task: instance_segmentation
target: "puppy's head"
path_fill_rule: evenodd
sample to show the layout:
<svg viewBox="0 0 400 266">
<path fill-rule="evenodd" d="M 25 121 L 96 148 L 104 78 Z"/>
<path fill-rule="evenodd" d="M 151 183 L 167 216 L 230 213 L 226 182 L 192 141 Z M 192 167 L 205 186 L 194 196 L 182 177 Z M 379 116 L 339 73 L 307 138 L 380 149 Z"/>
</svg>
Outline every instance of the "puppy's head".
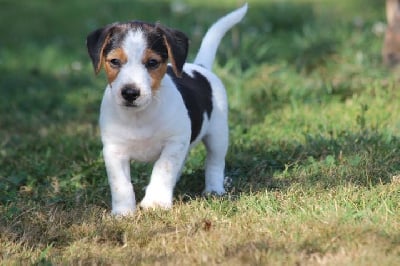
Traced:
<svg viewBox="0 0 400 266">
<path fill-rule="evenodd" d="M 126 23 L 115 23 L 99 29 L 88 35 L 87 40 L 87 48 L 95 70 L 96 74 L 104 67 L 116 103 L 123 106 L 134 107 L 138 109 L 143 109 L 151 102 L 153 97 L 160 88 L 162 80 L 167 70 L 167 62 L 169 60 L 176 75 L 180 76 L 187 56 L 188 46 L 188 39 L 182 32 L 164 27 L 158 24 L 152 24 L 134 21 Z"/>
</svg>

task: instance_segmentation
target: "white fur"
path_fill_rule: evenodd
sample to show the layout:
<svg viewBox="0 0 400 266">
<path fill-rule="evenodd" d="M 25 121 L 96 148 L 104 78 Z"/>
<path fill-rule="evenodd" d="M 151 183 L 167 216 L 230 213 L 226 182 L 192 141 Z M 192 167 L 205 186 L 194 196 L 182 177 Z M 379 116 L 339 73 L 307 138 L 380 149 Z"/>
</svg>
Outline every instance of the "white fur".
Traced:
<svg viewBox="0 0 400 266">
<path fill-rule="evenodd" d="M 218 46 L 222 38 L 227 31 L 234 25 L 241 21 L 245 15 L 248 7 L 246 3 L 244 6 L 226 15 L 218 20 L 207 32 L 202 41 L 200 48 L 196 57 L 194 61 L 195 64 L 199 64 L 203 66 L 208 69 L 211 69 L 213 64 Z"/>
<path fill-rule="evenodd" d="M 213 107 L 210 119 L 205 113 L 200 134 L 190 146 L 191 123 L 188 113 L 181 95 L 170 77 L 166 74 L 161 82 L 160 88 L 154 93 L 151 89 L 151 78 L 141 61 L 146 44 L 143 32 L 137 31 L 128 34 L 123 44 L 123 48 L 127 55 L 128 61 L 121 69 L 116 79 L 106 88 L 101 105 L 100 120 L 100 126 L 103 145 L 103 151 L 112 197 L 112 213 L 118 215 L 124 215 L 134 212 L 136 207 L 135 196 L 130 178 L 130 161 L 155 162 L 151 176 L 150 182 L 146 189 L 146 193 L 140 205 L 144 208 L 162 207 L 167 208 L 172 207 L 173 191 L 190 148 L 202 139 L 207 150 L 205 193 L 223 194 L 225 191 L 223 186 L 225 159 L 228 146 L 227 101 L 226 93 L 222 82 L 209 69 L 193 64 L 184 64 L 184 71 L 190 74 L 195 70 L 207 78 L 212 88 L 212 101 Z M 247 9 L 247 5 L 221 19 L 209 30 L 215 38 L 219 41 L 228 29 L 238 22 L 244 15 Z M 135 83 L 140 91 L 140 97 L 135 101 L 136 107 L 124 107 L 120 92 L 124 85 Z M 206 50 L 208 44 L 203 43 L 195 63 L 207 62 L 206 67 L 211 68 L 211 64 L 214 59 L 215 53 L 208 54 L 201 51 Z M 210 49 L 216 49 L 218 45 L 216 40 Z M 209 36 L 204 39 L 209 42 Z"/>
</svg>

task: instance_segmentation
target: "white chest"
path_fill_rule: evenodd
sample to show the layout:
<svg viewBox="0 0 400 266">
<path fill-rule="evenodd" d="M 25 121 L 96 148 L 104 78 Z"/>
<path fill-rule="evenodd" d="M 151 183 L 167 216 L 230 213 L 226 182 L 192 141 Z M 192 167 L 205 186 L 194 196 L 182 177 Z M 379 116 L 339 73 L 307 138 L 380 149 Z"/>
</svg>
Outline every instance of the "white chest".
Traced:
<svg viewBox="0 0 400 266">
<path fill-rule="evenodd" d="M 102 103 L 100 115 L 100 126 L 103 145 L 110 145 L 121 154 L 123 154 L 133 160 L 144 162 L 151 162 L 158 159 L 166 144 L 172 140 L 185 142 L 190 140 L 191 128 L 191 123 L 183 102 L 179 94 L 171 95 L 157 100 L 145 110 L 136 113 L 134 109 L 120 109 L 113 100 L 110 93 L 106 91 Z M 166 99 L 171 101 L 163 101 Z"/>
</svg>

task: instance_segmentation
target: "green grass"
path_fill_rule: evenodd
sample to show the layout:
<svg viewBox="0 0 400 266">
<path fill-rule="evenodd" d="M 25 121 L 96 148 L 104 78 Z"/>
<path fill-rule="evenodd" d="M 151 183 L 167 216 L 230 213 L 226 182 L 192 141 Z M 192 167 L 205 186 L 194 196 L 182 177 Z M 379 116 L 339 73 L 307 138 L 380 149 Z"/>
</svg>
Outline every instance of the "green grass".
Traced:
<svg viewBox="0 0 400 266">
<path fill-rule="evenodd" d="M 227 34 L 220 47 L 214 70 L 226 84 L 230 103 L 230 148 L 227 158 L 226 175 L 232 179 L 227 196 L 220 198 L 202 198 L 204 149 L 200 147 L 193 150 L 176 189 L 174 209 L 167 211 L 138 211 L 134 216 L 121 219 L 110 218 L 110 196 L 102 155 L 97 120 L 105 79 L 104 73 L 95 78 L 85 45 L 86 34 L 108 23 L 133 19 L 158 21 L 186 32 L 192 40 L 189 58 L 193 58 L 206 28 L 219 17 L 239 5 L 236 1 L 103 1 L 101 5 L 96 1 L 19 1 L 3 0 L 0 14 L 0 264 L 130 264 L 151 265 L 155 264 L 290 265 L 394 265 L 400 262 L 400 95 L 396 74 L 382 66 L 380 54 L 383 35 L 373 30 L 378 22 L 385 21 L 383 2 L 370 0 L 338 1 L 301 0 L 297 1 L 249 0 L 250 9 L 244 22 Z M 132 178 L 138 200 L 142 199 L 152 165 L 132 164 Z M 187 3 L 180 12 L 176 7 L 181 2 Z"/>
</svg>

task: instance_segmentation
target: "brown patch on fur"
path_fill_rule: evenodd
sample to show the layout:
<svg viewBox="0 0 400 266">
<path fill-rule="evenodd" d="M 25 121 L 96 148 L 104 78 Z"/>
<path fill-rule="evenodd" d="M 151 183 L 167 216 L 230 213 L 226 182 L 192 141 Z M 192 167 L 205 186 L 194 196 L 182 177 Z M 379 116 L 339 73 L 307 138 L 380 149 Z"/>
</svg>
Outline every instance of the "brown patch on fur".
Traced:
<svg viewBox="0 0 400 266">
<path fill-rule="evenodd" d="M 95 69 L 95 73 L 96 75 L 100 72 L 103 61 L 104 61 L 103 52 L 106 46 L 109 41 L 110 37 L 110 35 L 107 35 L 107 36 L 104 41 L 100 50 L 99 57 L 100 57 L 97 65 Z"/>
<path fill-rule="evenodd" d="M 158 54 L 157 53 L 150 49 L 146 49 L 145 53 L 144 51 L 144 56 L 142 60 L 143 64 L 144 64 L 151 59 L 154 59 L 161 63 L 160 64 L 157 68 L 153 69 L 148 69 L 149 74 L 151 78 L 151 87 L 153 91 L 157 90 L 160 86 L 160 84 L 167 70 L 167 62 Z"/>
<path fill-rule="evenodd" d="M 173 55 L 171 47 L 165 35 L 163 36 L 165 44 L 166 45 L 169 57 L 169 59 L 173 69 L 176 76 L 181 77 L 181 74 L 177 68 L 177 67 L 174 56 Z"/>
<path fill-rule="evenodd" d="M 104 60 L 104 64 L 106 73 L 109 83 L 112 83 L 116 78 L 119 72 L 120 68 L 116 67 L 111 64 L 111 59 L 116 59 L 120 60 L 121 64 L 121 66 L 127 62 L 127 56 L 123 50 L 122 48 L 117 48 L 113 50 L 112 50 L 107 54 L 105 59 Z"/>
</svg>

